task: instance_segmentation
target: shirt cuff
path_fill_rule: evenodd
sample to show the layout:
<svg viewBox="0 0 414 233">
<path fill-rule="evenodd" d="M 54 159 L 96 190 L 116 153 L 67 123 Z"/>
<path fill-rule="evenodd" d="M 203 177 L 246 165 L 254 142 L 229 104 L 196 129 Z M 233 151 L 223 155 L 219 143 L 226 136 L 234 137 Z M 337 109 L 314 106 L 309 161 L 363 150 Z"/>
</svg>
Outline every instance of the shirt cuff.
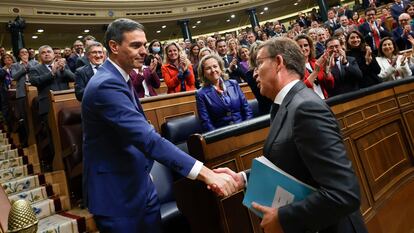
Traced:
<svg viewBox="0 0 414 233">
<path fill-rule="evenodd" d="M 241 174 L 243 177 L 245 184 L 245 188 L 246 188 L 248 183 L 247 182 L 247 176 L 245 172 L 243 171 L 242 170 Z"/>
<path fill-rule="evenodd" d="M 197 160 L 196 161 L 192 168 L 187 176 L 187 178 L 194 180 L 197 178 L 203 166 L 203 163 Z"/>
</svg>

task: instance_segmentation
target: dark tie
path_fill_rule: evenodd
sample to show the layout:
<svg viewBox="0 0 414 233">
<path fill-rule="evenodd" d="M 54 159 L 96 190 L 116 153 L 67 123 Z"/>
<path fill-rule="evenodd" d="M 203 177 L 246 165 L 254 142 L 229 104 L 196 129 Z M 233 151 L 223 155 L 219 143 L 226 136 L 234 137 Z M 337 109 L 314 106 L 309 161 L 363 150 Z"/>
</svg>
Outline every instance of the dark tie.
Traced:
<svg viewBox="0 0 414 233">
<path fill-rule="evenodd" d="M 271 107 L 270 112 L 271 121 L 273 121 L 273 120 L 277 113 L 280 106 L 279 104 L 273 103 Z"/>
<path fill-rule="evenodd" d="M 96 66 L 95 64 L 95 68 L 97 71 L 100 65 L 98 63 Z"/>
</svg>

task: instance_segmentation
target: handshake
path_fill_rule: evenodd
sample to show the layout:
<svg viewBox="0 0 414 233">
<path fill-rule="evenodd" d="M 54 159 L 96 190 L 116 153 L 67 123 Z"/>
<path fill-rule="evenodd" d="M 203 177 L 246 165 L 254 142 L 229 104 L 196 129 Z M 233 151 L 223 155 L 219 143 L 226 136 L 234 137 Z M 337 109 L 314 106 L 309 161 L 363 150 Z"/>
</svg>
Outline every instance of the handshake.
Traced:
<svg viewBox="0 0 414 233">
<path fill-rule="evenodd" d="M 205 183 L 206 183 L 208 189 L 212 190 L 214 192 L 219 196 L 223 196 L 225 197 L 229 196 L 245 187 L 245 180 L 241 172 L 237 173 L 228 168 L 220 168 L 212 170 L 204 166 L 203 166 L 197 178 Z"/>
</svg>

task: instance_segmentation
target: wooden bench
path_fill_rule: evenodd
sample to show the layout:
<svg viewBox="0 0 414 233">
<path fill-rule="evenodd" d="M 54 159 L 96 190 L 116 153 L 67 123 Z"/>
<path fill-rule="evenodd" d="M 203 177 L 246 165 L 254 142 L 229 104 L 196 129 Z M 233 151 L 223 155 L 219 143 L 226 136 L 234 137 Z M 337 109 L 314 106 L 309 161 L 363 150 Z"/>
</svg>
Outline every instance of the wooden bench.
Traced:
<svg viewBox="0 0 414 233">
<path fill-rule="evenodd" d="M 361 193 L 361 204 L 360 209 L 365 219 L 369 232 L 382 233 L 411 233 L 414 228 L 414 223 L 411 218 L 414 214 L 414 200 L 412 196 L 414 192 L 414 79 L 381 84 L 375 87 L 365 89 L 333 98 L 328 101 L 339 122 L 348 154 L 359 181 Z M 233 233 L 244 232 L 261 232 L 258 219 L 241 204 L 245 193 L 239 192 L 229 198 L 217 198 L 200 182 L 182 180 L 176 183 L 175 188 L 178 206 L 183 213 L 188 218 L 194 232 L 202 233 L 207 232 Z M 226 166 L 237 172 L 250 168 L 252 159 L 262 155 L 263 144 L 269 130 L 270 119 L 264 116 L 259 119 L 253 119 L 249 123 L 245 122 L 238 126 L 234 125 L 202 135 L 192 135 L 187 142 L 190 154 L 205 163 L 208 167 L 213 168 Z"/>
</svg>

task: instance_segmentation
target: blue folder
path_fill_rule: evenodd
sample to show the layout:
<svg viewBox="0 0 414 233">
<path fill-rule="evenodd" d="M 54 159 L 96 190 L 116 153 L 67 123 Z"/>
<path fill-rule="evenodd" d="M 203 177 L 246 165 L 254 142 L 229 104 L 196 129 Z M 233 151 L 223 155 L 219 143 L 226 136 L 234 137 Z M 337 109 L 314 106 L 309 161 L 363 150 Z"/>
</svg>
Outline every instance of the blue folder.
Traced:
<svg viewBox="0 0 414 233">
<path fill-rule="evenodd" d="M 264 217 L 262 213 L 254 209 L 251 205 L 252 201 L 261 205 L 278 208 L 293 202 L 302 200 L 312 193 L 316 191 L 316 189 L 296 179 L 273 164 L 273 163 L 263 156 L 253 159 L 252 167 L 249 176 L 246 193 L 244 197 L 243 204 L 260 217 Z"/>
</svg>

